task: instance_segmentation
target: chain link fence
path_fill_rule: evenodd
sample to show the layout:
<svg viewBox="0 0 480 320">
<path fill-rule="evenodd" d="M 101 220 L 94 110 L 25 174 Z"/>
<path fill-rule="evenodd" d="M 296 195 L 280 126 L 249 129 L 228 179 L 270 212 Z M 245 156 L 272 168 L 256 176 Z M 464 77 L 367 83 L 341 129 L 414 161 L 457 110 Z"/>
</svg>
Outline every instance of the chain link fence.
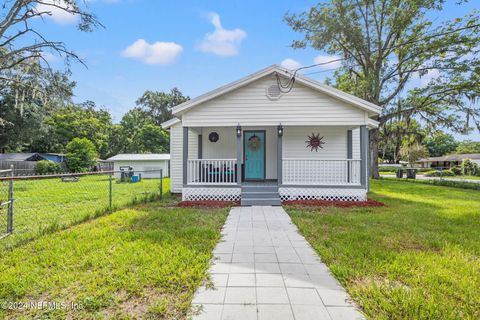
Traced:
<svg viewBox="0 0 480 320">
<path fill-rule="evenodd" d="M 168 188 L 168 181 L 163 175 L 162 170 L 156 170 L 128 172 L 97 172 L 74 174 L 66 174 L 31 176 L 14 176 L 10 170 L 1 170 L 0 175 L 0 244 L 7 247 L 16 245 L 34 238 L 101 215 L 131 204 L 161 199 Z"/>
</svg>

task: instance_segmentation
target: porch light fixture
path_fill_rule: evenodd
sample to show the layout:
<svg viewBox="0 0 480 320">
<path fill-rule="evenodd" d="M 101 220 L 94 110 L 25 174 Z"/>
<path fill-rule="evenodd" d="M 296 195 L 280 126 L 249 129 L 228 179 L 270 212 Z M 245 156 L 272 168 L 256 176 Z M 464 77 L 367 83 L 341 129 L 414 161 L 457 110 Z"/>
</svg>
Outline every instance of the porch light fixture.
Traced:
<svg viewBox="0 0 480 320">
<path fill-rule="evenodd" d="M 241 134 L 242 132 L 240 124 L 238 124 L 236 128 L 236 133 L 237 137 L 241 137 Z"/>
<path fill-rule="evenodd" d="M 280 123 L 277 128 L 277 132 L 279 137 L 282 137 L 283 135 L 283 127 L 281 123 Z"/>
</svg>

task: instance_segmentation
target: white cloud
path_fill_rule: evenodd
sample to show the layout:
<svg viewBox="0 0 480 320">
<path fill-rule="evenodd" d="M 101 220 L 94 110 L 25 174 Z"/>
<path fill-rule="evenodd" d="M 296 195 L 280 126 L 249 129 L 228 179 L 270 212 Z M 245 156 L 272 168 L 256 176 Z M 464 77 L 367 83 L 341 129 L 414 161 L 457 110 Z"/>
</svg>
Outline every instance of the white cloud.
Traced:
<svg viewBox="0 0 480 320">
<path fill-rule="evenodd" d="M 240 45 L 244 38 L 246 38 L 247 34 L 244 30 L 238 28 L 230 30 L 224 29 L 221 24 L 220 17 L 217 13 L 210 13 L 209 17 L 212 24 L 215 28 L 214 32 L 206 34 L 204 38 L 197 48 L 201 51 L 212 53 L 221 56 L 234 56 L 238 54 Z"/>
<path fill-rule="evenodd" d="M 157 42 L 150 44 L 143 39 L 138 39 L 131 45 L 126 48 L 122 53 L 122 57 L 133 58 L 139 60 L 147 64 L 156 64 L 165 65 L 173 63 L 183 50 L 182 46 L 176 43 L 172 42 Z"/>
<path fill-rule="evenodd" d="M 330 55 L 320 55 L 314 58 L 314 63 L 317 64 L 323 64 L 319 67 L 326 69 L 330 69 L 339 68 L 341 65 L 341 61 L 335 61 L 342 58 L 338 57 L 340 56 Z"/>
<path fill-rule="evenodd" d="M 38 12 L 47 12 L 49 15 L 45 15 L 55 22 L 62 25 L 71 24 L 77 23 L 79 19 L 79 16 L 68 12 L 61 8 L 72 9 L 72 6 L 63 0 L 44 0 L 43 3 L 38 3 L 34 9 Z"/>
<path fill-rule="evenodd" d="M 44 52 L 43 51 L 42 56 L 48 63 L 49 61 L 49 63 L 58 61 L 58 57 L 50 52 Z"/>
<path fill-rule="evenodd" d="M 286 58 L 281 62 L 281 66 L 287 69 L 291 70 L 295 70 L 301 67 L 301 63 L 295 60 L 290 58 Z"/>
</svg>

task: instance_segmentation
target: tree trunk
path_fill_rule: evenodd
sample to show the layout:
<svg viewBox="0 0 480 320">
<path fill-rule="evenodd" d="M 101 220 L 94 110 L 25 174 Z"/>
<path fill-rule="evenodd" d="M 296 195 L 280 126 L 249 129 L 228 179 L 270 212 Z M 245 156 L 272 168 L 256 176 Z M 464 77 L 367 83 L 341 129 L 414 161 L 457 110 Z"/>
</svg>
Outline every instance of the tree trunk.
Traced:
<svg viewBox="0 0 480 320">
<path fill-rule="evenodd" d="M 378 148 L 379 130 L 380 129 L 377 128 L 369 130 L 369 148 L 370 152 L 369 156 L 370 168 L 370 176 L 375 179 L 381 178 L 380 177 L 378 167 Z"/>
</svg>

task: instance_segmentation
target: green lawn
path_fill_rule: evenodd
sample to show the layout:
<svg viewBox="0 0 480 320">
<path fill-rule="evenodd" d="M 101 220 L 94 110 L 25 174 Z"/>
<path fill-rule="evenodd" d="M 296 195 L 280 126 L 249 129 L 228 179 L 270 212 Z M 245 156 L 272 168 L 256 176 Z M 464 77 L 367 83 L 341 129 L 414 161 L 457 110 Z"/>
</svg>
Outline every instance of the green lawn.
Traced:
<svg viewBox="0 0 480 320">
<path fill-rule="evenodd" d="M 93 175 L 91 176 L 82 176 L 78 182 L 62 182 L 60 178 L 32 180 L 19 180 L 14 182 L 14 234 L 0 241 L 0 257 L 3 249 L 32 239 L 40 235 L 64 228 L 102 214 L 109 210 L 109 175 Z M 132 203 L 159 198 L 159 179 L 144 179 L 138 183 L 119 183 L 113 180 L 112 187 L 113 194 L 112 203 L 114 208 L 120 208 Z M 7 199 L 7 182 L 0 180 L 0 201 Z M 6 210 L 0 212 L 0 235 L 6 231 Z M 169 192 L 169 179 L 163 179 L 163 193 Z"/>
<path fill-rule="evenodd" d="M 372 191 L 369 198 L 384 202 L 386 207 L 345 209 L 333 208 L 314 209 L 310 208 L 287 208 L 289 213 L 302 232 L 369 318 L 376 319 L 480 319 L 480 191 L 410 183 L 385 179 L 372 182 Z"/>
<path fill-rule="evenodd" d="M 154 202 L 127 209 L 74 226 L 68 229 L 43 236 L 13 250 L 0 259 L 0 319 L 30 319 L 35 317 L 45 319 L 137 319 L 141 318 L 164 319 L 185 319 L 194 293 L 206 274 L 213 249 L 220 237 L 220 231 L 229 209 L 207 210 L 169 207 L 163 202 Z M 27 301 L 47 301 L 67 304 L 67 308 L 50 310 L 43 309 L 6 310 L 2 302 L 22 302 Z M 70 307 L 72 302 L 81 305 L 81 309 L 73 311 Z"/>
<path fill-rule="evenodd" d="M 394 172 L 384 171 L 380 171 L 379 174 L 382 175 L 390 175 L 394 176 L 397 174 Z"/>
<path fill-rule="evenodd" d="M 460 179 L 475 180 L 480 180 L 480 176 L 474 176 L 464 175 L 462 176 L 455 176 L 451 178 L 455 178 Z"/>
</svg>

